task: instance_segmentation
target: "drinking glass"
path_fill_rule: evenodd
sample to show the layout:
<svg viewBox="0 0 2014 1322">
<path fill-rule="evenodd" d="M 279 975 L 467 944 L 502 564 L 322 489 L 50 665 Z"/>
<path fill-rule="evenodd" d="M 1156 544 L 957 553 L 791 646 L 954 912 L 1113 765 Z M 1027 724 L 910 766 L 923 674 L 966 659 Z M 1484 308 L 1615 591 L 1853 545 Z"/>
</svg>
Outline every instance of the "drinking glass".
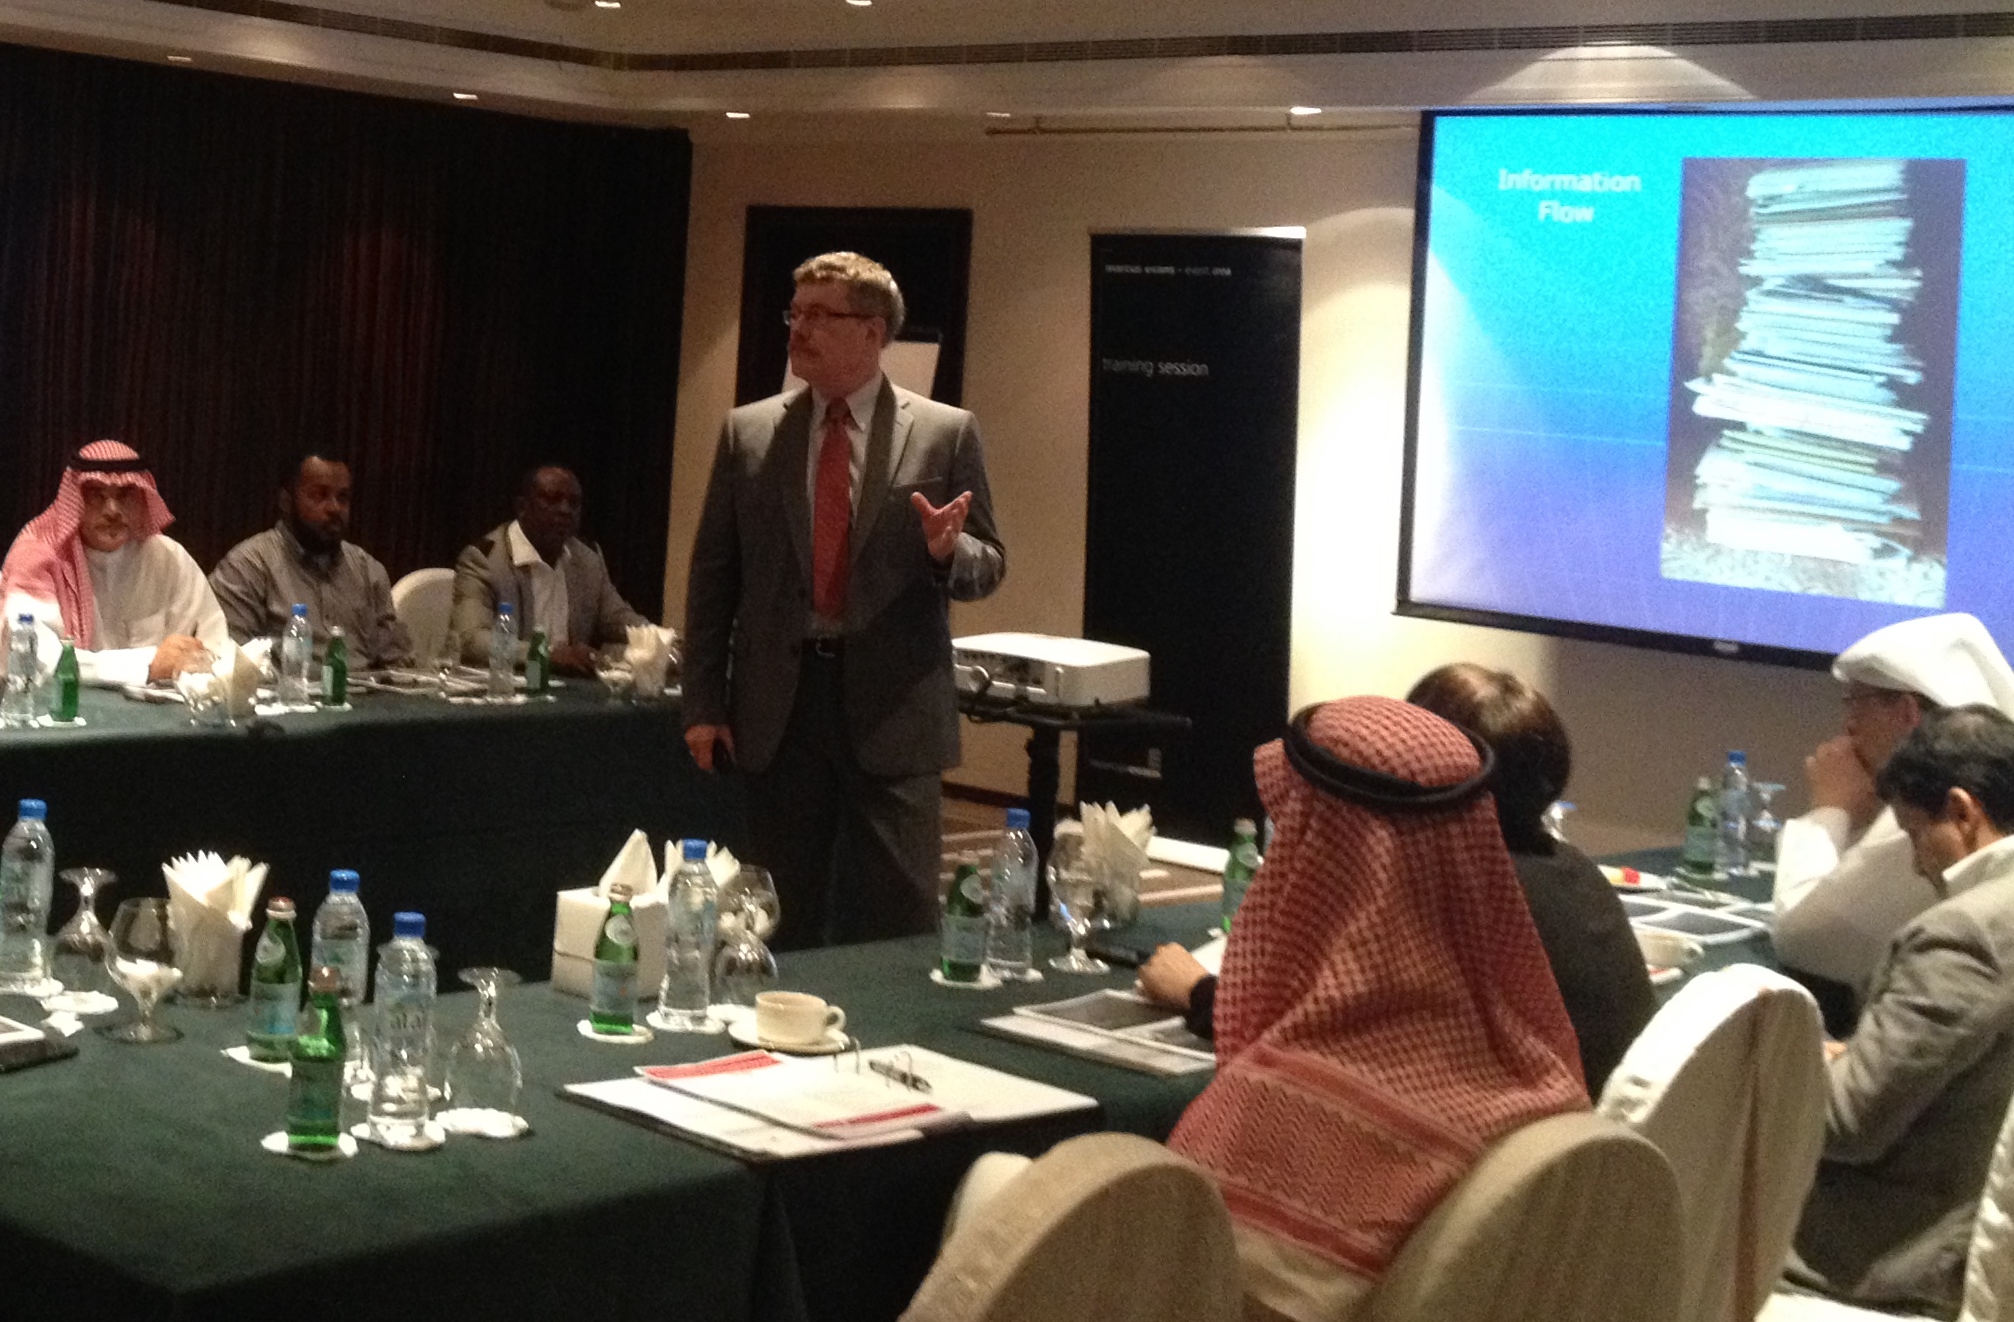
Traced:
<svg viewBox="0 0 2014 1322">
<path fill-rule="evenodd" d="M 757 994 L 775 987 L 778 977 L 777 963 L 761 937 L 762 912 L 757 894 L 748 888 L 734 893 L 733 923 L 722 923 L 722 930 L 727 939 L 715 955 L 713 967 L 713 1000 L 720 1004 L 754 1006 Z"/>
<path fill-rule="evenodd" d="M 1048 965 L 1057 971 L 1088 974 L 1109 972 L 1110 966 L 1086 953 L 1083 948 L 1091 930 L 1103 889 L 1097 872 L 1080 861 L 1050 868 L 1051 901 L 1069 932 L 1071 946 L 1068 954 L 1052 957 Z"/>
<path fill-rule="evenodd" d="M 751 919 L 756 937 L 765 943 L 771 938 L 780 920 L 780 900 L 771 874 L 764 867 L 742 864 L 737 875 L 721 888 L 719 903 L 721 915 L 735 915 L 741 913 L 742 897 L 747 896 L 752 905 Z"/>
<path fill-rule="evenodd" d="M 45 1008 L 81 1015 L 103 1013 L 116 1007 L 109 993 L 111 984 L 106 966 L 109 934 L 95 911 L 96 895 L 117 882 L 114 873 L 104 868 L 80 867 L 62 870 L 57 879 L 77 889 L 79 899 L 74 914 L 53 939 L 52 972 L 65 990 L 48 1001 Z"/>
<path fill-rule="evenodd" d="M 1572 802 L 1556 800 L 1547 807 L 1542 819 L 1543 830 L 1554 839 L 1563 843 L 1569 842 L 1564 828 L 1566 818 L 1577 810 L 1577 805 Z"/>
<path fill-rule="evenodd" d="M 173 1042 L 183 1036 L 179 1030 L 154 1020 L 157 1003 L 179 983 L 181 975 L 176 966 L 177 938 L 167 899 L 129 899 L 120 904 L 110 929 L 107 966 L 112 979 L 134 996 L 140 1017 L 127 1023 L 101 1026 L 97 1031 L 111 1040 L 136 1044 Z"/>
<path fill-rule="evenodd" d="M 604 686 L 607 698 L 611 702 L 619 702 L 632 690 L 634 679 L 633 674 L 626 660 L 624 644 L 609 644 L 595 653 L 593 662 L 595 673 Z"/>
<path fill-rule="evenodd" d="M 466 1034 L 451 1048 L 444 1084 L 444 1099 L 451 1112 L 459 1112 L 457 1128 L 471 1126 L 482 1132 L 510 1128 L 523 1079 L 519 1054 L 502 1032 L 497 1016 L 497 1002 L 501 987 L 521 981 L 515 971 L 494 967 L 478 967 L 461 970 L 458 978 L 474 987 L 478 995 L 477 1019 Z"/>
<path fill-rule="evenodd" d="M 1783 823 L 1771 810 L 1773 797 L 1785 789 L 1781 783 L 1759 782 L 1750 785 L 1755 812 L 1748 825 L 1749 874 L 1755 878 L 1774 879 L 1777 854 Z"/>
</svg>

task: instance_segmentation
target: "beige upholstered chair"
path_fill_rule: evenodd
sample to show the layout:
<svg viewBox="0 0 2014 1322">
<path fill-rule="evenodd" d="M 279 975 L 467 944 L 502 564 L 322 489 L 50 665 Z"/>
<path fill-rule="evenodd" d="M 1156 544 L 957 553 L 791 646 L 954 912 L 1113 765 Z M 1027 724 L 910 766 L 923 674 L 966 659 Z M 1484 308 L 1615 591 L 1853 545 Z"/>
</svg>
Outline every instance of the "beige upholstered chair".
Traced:
<svg viewBox="0 0 2014 1322">
<path fill-rule="evenodd" d="M 1678 1195 L 1670 1166 L 1650 1143 L 1609 1121 L 1583 1111 L 1534 1121 L 1496 1143 L 1414 1231 L 1351 1322 L 1670 1322 L 1679 1278 Z"/>
<path fill-rule="evenodd" d="M 1215 1185 L 1199 1168 L 1161 1145 L 1132 1135 L 1105 1133 L 1067 1140 L 1008 1180 L 981 1209 L 958 1217 L 937 1261 L 903 1316 L 903 1322 L 1062 1322 L 1079 1319 L 1101 1322 L 1236 1322 L 1241 1308 L 1241 1291 L 1230 1220 Z"/>
<path fill-rule="evenodd" d="M 1780 974 L 1751 965 L 1738 965 L 1697 976 L 1662 1009 L 1625 1055 L 1606 1085 L 1597 1110 L 1647 1138 L 1663 1152 L 1677 1176 L 1685 1235 L 1684 1267 L 1675 1322 L 1752 1322 L 1776 1285 L 1814 1175 L 1824 1135 L 1827 1094 L 1821 1019 L 1809 993 Z"/>
<path fill-rule="evenodd" d="M 1961 1322 L 2014 1322 L 2014 1105 L 2010 1107 L 1997 1140 L 1968 1251 Z M 1759 1322 L 1877 1322 L 1897 1316 L 1809 1295 L 1781 1293 L 1772 1296 L 1761 1312 Z"/>
<path fill-rule="evenodd" d="M 422 568 L 404 575 L 392 586 L 391 595 L 394 612 L 407 629 L 413 641 L 415 658 L 424 665 L 437 655 L 449 625 L 454 583 L 454 570 L 449 568 Z"/>
</svg>

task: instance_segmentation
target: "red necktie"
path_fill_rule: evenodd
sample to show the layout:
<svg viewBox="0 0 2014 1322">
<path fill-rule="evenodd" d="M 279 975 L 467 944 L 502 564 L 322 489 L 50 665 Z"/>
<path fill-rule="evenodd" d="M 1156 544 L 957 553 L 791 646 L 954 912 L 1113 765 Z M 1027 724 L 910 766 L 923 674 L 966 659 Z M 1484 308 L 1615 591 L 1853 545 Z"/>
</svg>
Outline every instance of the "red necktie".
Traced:
<svg viewBox="0 0 2014 1322">
<path fill-rule="evenodd" d="M 828 404 L 816 475 L 813 517 L 813 607 L 818 616 L 835 622 L 843 617 L 848 583 L 851 510 L 850 472 L 851 440 L 848 429 L 852 417 L 845 399 L 834 399 Z"/>
</svg>

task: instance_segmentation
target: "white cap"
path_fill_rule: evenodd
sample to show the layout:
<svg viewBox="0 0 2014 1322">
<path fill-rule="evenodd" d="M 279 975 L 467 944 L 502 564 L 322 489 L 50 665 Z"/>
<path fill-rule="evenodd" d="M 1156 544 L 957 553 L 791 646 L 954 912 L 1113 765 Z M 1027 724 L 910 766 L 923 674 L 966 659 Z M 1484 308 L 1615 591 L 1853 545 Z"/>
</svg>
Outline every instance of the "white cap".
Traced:
<svg viewBox="0 0 2014 1322">
<path fill-rule="evenodd" d="M 1901 621 L 1870 633 L 1837 656 L 1831 671 L 1841 682 L 1859 682 L 1872 687 L 1916 693 L 1945 708 L 1984 703 L 2014 717 L 2014 672 L 1981 622 L 1970 614 L 1953 613 Z"/>
</svg>

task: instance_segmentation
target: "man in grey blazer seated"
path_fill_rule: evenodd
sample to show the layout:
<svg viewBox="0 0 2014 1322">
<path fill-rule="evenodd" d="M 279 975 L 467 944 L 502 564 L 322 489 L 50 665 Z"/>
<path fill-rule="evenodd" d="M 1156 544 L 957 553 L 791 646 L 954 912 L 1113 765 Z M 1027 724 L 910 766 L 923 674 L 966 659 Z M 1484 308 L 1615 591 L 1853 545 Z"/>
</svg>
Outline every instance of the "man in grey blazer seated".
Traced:
<svg viewBox="0 0 2014 1322">
<path fill-rule="evenodd" d="M 880 354 L 904 320 L 902 297 L 887 269 L 857 254 L 833 252 L 802 264 L 789 310 L 791 367 L 809 387 L 734 409 L 723 424 L 694 547 L 688 588 L 683 676 L 687 743 L 699 767 L 712 771 L 731 759 L 747 776 L 751 861 L 770 867 L 783 905 L 779 944 L 787 947 L 916 933 L 935 926 L 941 843 L 941 773 L 961 756 L 947 603 L 989 595 L 1004 575 L 1004 550 L 994 523 L 979 434 L 971 414 L 894 387 L 881 373 Z"/>
<path fill-rule="evenodd" d="M 592 676 L 595 647 L 627 640 L 626 627 L 647 622 L 615 591 L 600 551 L 577 537 L 584 495 L 577 477 L 568 468 L 548 464 L 530 470 L 521 482 L 514 519 L 463 550 L 457 562 L 450 626 L 468 664 L 488 664 L 492 626 L 499 601 L 510 601 L 516 611 L 520 658 L 534 630 L 545 631 L 555 672 Z"/>
<path fill-rule="evenodd" d="M 1795 1245 L 1804 1270 L 1791 1275 L 1856 1301 L 1957 1316 L 1969 1239 L 2000 1124 L 2014 1094 L 2014 836 L 2014 721 L 1989 706 L 1970 706 L 1930 711 L 1884 765 L 1875 784 L 1912 844 L 1916 869 L 1943 897 L 1901 927 L 1873 978 L 1858 1026 L 1846 1043 L 1829 1043 L 1830 1100 L 1823 1157 L 1798 1229 Z"/>
</svg>

